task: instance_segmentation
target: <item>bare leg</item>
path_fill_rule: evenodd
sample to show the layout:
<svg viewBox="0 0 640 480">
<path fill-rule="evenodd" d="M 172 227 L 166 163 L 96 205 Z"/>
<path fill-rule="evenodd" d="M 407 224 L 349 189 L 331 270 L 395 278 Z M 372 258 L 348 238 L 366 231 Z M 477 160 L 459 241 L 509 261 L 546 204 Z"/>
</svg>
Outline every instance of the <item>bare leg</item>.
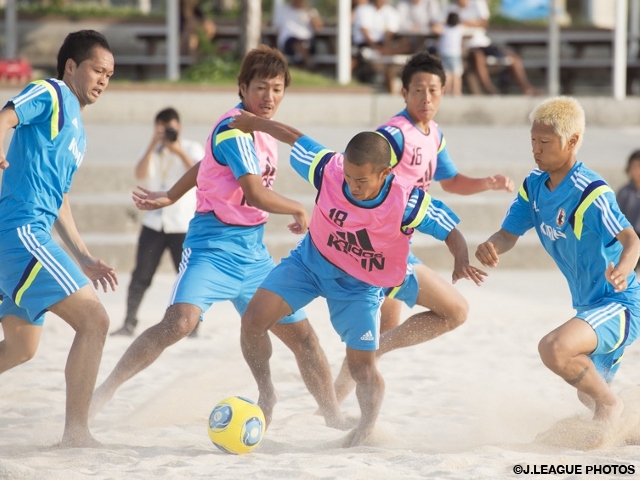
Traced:
<svg viewBox="0 0 640 480">
<path fill-rule="evenodd" d="M 507 52 L 507 56 L 511 58 L 511 62 L 510 69 L 511 73 L 519 85 L 524 93 L 528 95 L 535 95 L 541 93 L 531 85 L 528 79 L 526 71 L 519 56 L 511 52 Z"/>
<path fill-rule="evenodd" d="M 49 310 L 65 320 L 76 332 L 68 357 L 65 370 L 66 386 L 66 401 L 65 424 L 62 440 L 60 445 L 66 447 L 97 447 L 101 445 L 93 438 L 88 428 L 88 419 L 91 397 L 95 384 L 105 341 L 109 326 L 109 318 L 104 308 L 91 286 L 85 286 L 68 297 L 50 307 Z"/>
<path fill-rule="evenodd" d="M 414 266 L 419 284 L 419 291 L 416 304 L 429 309 L 411 316 L 403 323 L 398 325 L 402 306 L 401 302 L 397 300 L 386 298 L 382 306 L 380 347 L 377 353 L 378 358 L 389 351 L 426 342 L 452 330 L 463 324 L 466 320 L 468 312 L 468 304 L 465 298 L 451 285 L 430 269 L 424 265 L 419 264 Z M 338 401 L 342 402 L 354 387 L 355 383 L 350 377 L 344 362 L 335 383 L 335 388 Z"/>
<path fill-rule="evenodd" d="M 201 308 L 186 303 L 174 304 L 168 308 L 162 321 L 146 330 L 132 343 L 109 376 L 94 392 L 91 404 L 91 417 L 94 417 L 113 396 L 118 388 L 129 379 L 152 364 L 166 348 L 188 335 L 195 327 L 199 319 Z"/>
<path fill-rule="evenodd" d="M 593 363 L 587 355 L 597 347 L 597 337 L 591 326 L 581 319 L 573 318 L 548 334 L 540 341 L 538 348 L 543 363 L 551 370 L 577 389 L 582 395 L 586 395 L 594 401 L 594 420 L 610 421 L 617 420 L 620 416 L 624 407 L 622 400 L 612 392 L 608 385 L 597 372 Z"/>
<path fill-rule="evenodd" d="M 350 447 L 360 445 L 373 431 L 376 421 L 378 417 L 384 394 L 384 381 L 377 369 L 376 364 L 376 351 L 361 351 L 347 348 L 346 356 L 351 375 L 354 379 L 356 383 L 356 394 L 361 412 L 361 418 L 353 434 L 345 446 Z"/>
<path fill-rule="evenodd" d="M 499 90 L 495 86 L 492 81 L 487 67 L 485 54 L 480 49 L 474 49 L 469 54 L 474 68 L 483 87 L 489 94 L 498 94 Z"/>
<path fill-rule="evenodd" d="M 304 382 L 310 392 L 318 404 L 327 426 L 344 430 L 351 427 L 350 423 L 345 419 L 339 409 L 339 405 L 333 388 L 331 372 L 327 358 L 319 343 L 318 338 L 308 320 L 306 319 L 293 324 L 276 324 L 270 329 L 294 354 Z"/>
<path fill-rule="evenodd" d="M 378 357 L 390 351 L 426 342 L 452 330 L 463 324 L 466 320 L 468 312 L 468 304 L 465 298 L 448 282 L 424 265 L 420 264 L 414 266 L 419 284 L 419 291 L 416 304 L 430 310 L 414 314 L 401 324 L 381 335 Z"/>
<path fill-rule="evenodd" d="M 402 302 L 392 298 L 386 297 L 381 307 L 381 323 L 380 332 L 383 334 L 399 325 L 401 316 Z M 334 386 L 338 402 L 340 405 L 355 387 L 356 383 L 350 375 L 347 359 L 345 358 L 342 363 L 340 371 L 335 381 Z"/>
<path fill-rule="evenodd" d="M 4 338 L 0 343 L 0 373 L 4 372 L 16 366 L 31 360 L 36 353 L 42 331 L 42 327 L 31 324 L 25 320 L 13 315 L 4 316 L 1 323 L 3 330 Z"/>
<path fill-rule="evenodd" d="M 272 346 L 268 331 L 275 325 L 278 320 L 292 313 L 292 309 L 279 295 L 267 290 L 259 288 L 249 303 L 241 321 L 241 346 L 244 357 L 257 383 L 259 394 L 258 404 L 263 411 L 267 428 L 272 420 L 273 409 L 278 400 L 275 388 L 272 382 L 269 361 L 272 354 Z M 283 324 L 281 330 L 288 326 Z M 290 324 L 287 328 L 292 328 Z"/>
</svg>

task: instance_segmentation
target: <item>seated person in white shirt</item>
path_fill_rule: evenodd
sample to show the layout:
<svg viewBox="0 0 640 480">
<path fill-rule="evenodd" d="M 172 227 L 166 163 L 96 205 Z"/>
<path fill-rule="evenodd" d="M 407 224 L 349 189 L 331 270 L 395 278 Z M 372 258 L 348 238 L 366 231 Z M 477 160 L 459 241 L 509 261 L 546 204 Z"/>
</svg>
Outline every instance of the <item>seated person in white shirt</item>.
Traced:
<svg viewBox="0 0 640 480">
<path fill-rule="evenodd" d="M 483 89 L 490 94 L 497 94 L 501 93 L 492 81 L 487 65 L 487 58 L 492 58 L 504 63 L 509 73 L 517 82 L 525 94 L 534 95 L 540 93 L 530 83 L 520 57 L 513 52 L 495 45 L 487 34 L 487 29 L 490 13 L 486 0 L 455 0 L 454 4 L 445 13 L 445 17 L 451 11 L 456 11 L 459 15 L 460 21 L 465 29 L 465 35 L 470 37 L 466 46 L 469 51 L 469 66 L 477 75 Z"/>
<path fill-rule="evenodd" d="M 354 51 L 353 64 L 354 76 L 361 81 L 370 82 L 376 73 L 371 61 L 383 55 L 391 55 L 399 53 L 407 53 L 402 51 L 402 47 L 396 40 L 396 34 L 399 29 L 399 17 L 395 8 L 387 3 L 387 0 L 372 0 L 372 3 L 362 3 L 354 9 L 352 30 Z"/>
<path fill-rule="evenodd" d="M 290 0 L 290 4 L 285 2 L 277 8 L 274 14 L 273 25 L 277 31 L 277 48 L 291 59 L 292 65 L 301 65 L 307 68 L 312 66 L 315 49 L 315 33 L 323 27 L 323 22 L 317 10 L 306 5 L 306 0 Z"/>
</svg>

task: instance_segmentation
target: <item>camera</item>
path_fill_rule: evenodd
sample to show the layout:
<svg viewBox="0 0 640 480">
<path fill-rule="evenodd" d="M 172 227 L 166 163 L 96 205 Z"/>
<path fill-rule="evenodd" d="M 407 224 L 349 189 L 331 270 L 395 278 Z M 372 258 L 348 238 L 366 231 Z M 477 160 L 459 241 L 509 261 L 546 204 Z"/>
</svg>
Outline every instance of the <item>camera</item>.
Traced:
<svg viewBox="0 0 640 480">
<path fill-rule="evenodd" d="M 173 128 L 169 127 L 165 129 L 164 133 L 164 137 L 166 141 L 170 142 L 174 142 L 177 140 L 178 136 L 178 131 Z"/>
</svg>

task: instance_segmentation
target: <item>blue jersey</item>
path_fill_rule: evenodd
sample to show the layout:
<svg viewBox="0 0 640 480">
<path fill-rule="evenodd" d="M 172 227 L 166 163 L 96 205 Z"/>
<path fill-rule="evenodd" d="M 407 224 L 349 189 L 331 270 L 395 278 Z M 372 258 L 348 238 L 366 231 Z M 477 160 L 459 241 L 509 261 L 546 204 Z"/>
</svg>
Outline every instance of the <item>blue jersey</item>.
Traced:
<svg viewBox="0 0 640 480">
<path fill-rule="evenodd" d="M 50 231 L 59 213 L 64 194 L 68 192 L 74 175 L 83 159 L 86 148 L 86 139 L 81 116 L 81 108 L 78 99 L 61 80 L 47 79 L 30 83 L 21 93 L 10 100 L 7 105 L 12 104 L 19 119 L 6 157 L 10 165 L 3 173 L 0 189 L 0 230 L 12 229 L 29 224 Z"/>
<path fill-rule="evenodd" d="M 442 202 L 432 198 L 424 191 L 414 188 L 404 212 L 402 228 L 411 228 L 430 235 L 439 240 L 444 240 L 459 222 L 459 217 Z M 318 190 L 322 179 L 323 166 L 336 154 L 307 136 L 300 138 L 294 145 L 291 152 L 290 162 L 295 171 L 312 184 Z M 316 272 L 323 272 L 321 276 L 328 278 L 334 278 L 347 275 L 344 271 L 327 261 L 317 250 L 308 233 L 298 247 L 302 249 L 301 254 L 308 268 Z M 394 176 L 390 174 L 377 197 L 371 200 L 359 201 L 351 197 L 348 189 L 344 189 L 348 196 L 351 203 L 366 208 L 372 208 L 383 202 L 387 195 L 389 188 Z M 420 207 L 425 207 L 422 219 L 417 225 L 415 222 L 416 216 L 415 212 L 424 210 Z"/>
<path fill-rule="evenodd" d="M 616 293 L 613 286 L 605 279 L 605 272 L 609 262 L 618 263 L 622 247 L 616 236 L 625 228 L 631 225 L 620 211 L 613 191 L 598 174 L 578 162 L 552 192 L 546 187 L 549 174 L 537 169 L 531 172 L 523 183 L 516 198 L 508 209 L 502 228 L 512 234 L 521 236 L 531 228 L 535 228 L 542 245 L 554 260 L 568 281 L 574 307 L 579 311 L 614 300 L 637 312 L 640 307 L 640 286 L 633 271 L 627 280 L 629 286 L 624 292 Z"/>
</svg>

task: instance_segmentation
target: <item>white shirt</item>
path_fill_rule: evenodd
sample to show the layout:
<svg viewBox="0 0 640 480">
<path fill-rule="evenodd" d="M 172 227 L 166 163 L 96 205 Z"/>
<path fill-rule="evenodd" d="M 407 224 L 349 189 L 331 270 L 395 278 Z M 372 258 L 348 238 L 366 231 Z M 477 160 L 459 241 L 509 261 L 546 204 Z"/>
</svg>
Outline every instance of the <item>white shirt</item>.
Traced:
<svg viewBox="0 0 640 480">
<path fill-rule="evenodd" d="M 459 24 L 452 27 L 445 25 L 442 33 L 438 39 L 438 51 L 440 55 L 451 57 L 462 57 L 462 48 L 463 34 L 464 30 L 462 25 Z"/>
<path fill-rule="evenodd" d="M 276 10 L 273 21 L 273 25 L 277 30 L 277 45 L 278 49 L 283 50 L 286 40 L 293 37 L 302 40 L 308 40 L 312 38 L 314 34 L 314 30 L 311 21 L 310 10 L 304 9 L 295 9 L 287 3 L 282 3 Z"/>
<path fill-rule="evenodd" d="M 383 5 L 379 10 L 373 4 L 362 4 L 355 9 L 353 23 L 353 43 L 358 46 L 367 42 L 361 30 L 363 28 L 367 29 L 370 39 L 374 42 L 379 43 L 383 41 L 387 31 L 396 33 L 399 29 L 399 19 L 398 14 L 395 8 L 387 4 Z"/>
<path fill-rule="evenodd" d="M 431 24 L 439 22 L 441 14 L 441 10 L 440 5 L 437 0 L 419 0 L 417 4 L 410 0 L 402 0 L 397 3 L 396 9 L 399 17 L 399 27 L 400 31 L 406 31 L 428 33 L 431 31 Z"/>
<path fill-rule="evenodd" d="M 189 223 L 193 216 L 196 208 L 196 193 L 194 187 L 173 205 L 163 208 L 146 212 L 142 220 L 144 226 L 159 232 L 172 233 L 186 233 Z M 152 191 L 169 189 L 188 169 L 180 157 L 164 149 L 153 153 L 149 167 L 149 174 L 146 180 L 147 188 Z M 203 147 L 200 143 L 186 139 L 179 138 L 185 154 L 195 162 L 200 161 L 204 156 L 205 152 Z"/>
<path fill-rule="evenodd" d="M 467 6 L 463 9 L 456 6 L 450 6 L 444 13 L 442 23 L 446 25 L 446 19 L 449 12 L 454 11 L 458 13 L 460 17 L 460 23 L 464 23 L 470 21 L 485 20 L 489 20 L 490 16 L 490 10 L 485 0 L 470 0 Z M 484 27 L 471 27 L 463 25 L 463 30 L 464 36 L 469 36 L 467 43 L 467 48 L 481 48 L 489 46 L 492 42 L 488 36 Z"/>
</svg>

